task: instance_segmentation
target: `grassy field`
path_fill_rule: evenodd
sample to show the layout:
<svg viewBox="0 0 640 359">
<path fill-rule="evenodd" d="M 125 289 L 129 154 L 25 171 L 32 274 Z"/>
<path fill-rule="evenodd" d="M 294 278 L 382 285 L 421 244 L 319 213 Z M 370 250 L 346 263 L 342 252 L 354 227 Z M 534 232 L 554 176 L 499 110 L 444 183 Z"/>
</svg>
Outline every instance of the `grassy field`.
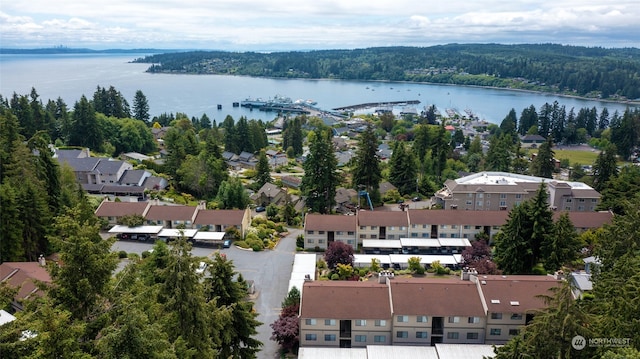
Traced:
<svg viewBox="0 0 640 359">
<path fill-rule="evenodd" d="M 599 152 L 594 150 L 594 151 L 575 150 L 563 149 L 553 149 L 555 153 L 555 158 L 560 160 L 564 159 L 568 159 L 571 165 L 577 164 L 586 165 L 591 165 L 595 162 Z M 531 150 L 531 153 L 537 153 L 537 150 Z"/>
</svg>

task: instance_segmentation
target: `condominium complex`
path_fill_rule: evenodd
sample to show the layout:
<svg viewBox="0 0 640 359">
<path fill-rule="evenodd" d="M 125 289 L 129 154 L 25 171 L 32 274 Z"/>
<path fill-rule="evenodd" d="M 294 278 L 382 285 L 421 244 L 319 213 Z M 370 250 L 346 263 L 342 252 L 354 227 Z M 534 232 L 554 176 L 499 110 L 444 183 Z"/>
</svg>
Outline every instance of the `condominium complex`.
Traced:
<svg viewBox="0 0 640 359">
<path fill-rule="evenodd" d="M 535 195 L 541 183 L 546 183 L 549 199 L 549 204 L 551 208 L 562 211 L 577 211 L 582 212 L 595 211 L 601 196 L 596 190 L 582 182 L 572 182 L 510 173 L 502 172 L 481 172 L 453 180 L 446 180 L 444 188 L 434 194 L 437 204 L 441 205 L 444 210 L 510 210 L 519 204 Z"/>
<path fill-rule="evenodd" d="M 545 307 L 545 302 L 538 296 L 551 294 L 550 289 L 559 286 L 561 282 L 552 276 L 485 276 L 465 271 L 460 279 L 427 277 L 421 278 L 392 278 L 382 273 L 378 280 L 360 282 L 346 281 L 306 281 L 303 286 L 300 313 L 300 347 L 364 347 L 368 345 L 434 345 L 438 343 L 463 344 L 504 344 L 532 319 L 535 312 Z"/>
</svg>

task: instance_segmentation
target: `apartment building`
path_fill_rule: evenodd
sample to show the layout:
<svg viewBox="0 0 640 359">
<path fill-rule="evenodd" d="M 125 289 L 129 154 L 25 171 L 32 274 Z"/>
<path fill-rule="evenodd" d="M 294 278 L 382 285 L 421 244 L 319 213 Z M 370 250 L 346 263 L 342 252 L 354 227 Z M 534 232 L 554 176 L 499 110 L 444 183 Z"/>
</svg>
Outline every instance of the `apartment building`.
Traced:
<svg viewBox="0 0 640 359">
<path fill-rule="evenodd" d="M 582 212 L 595 211 L 601 196 L 596 190 L 582 182 L 573 182 L 502 172 L 481 172 L 453 180 L 447 180 L 444 187 L 433 195 L 437 202 L 444 210 L 510 210 L 524 201 L 534 196 L 541 183 L 545 182 L 549 198 L 549 204 L 552 208 L 563 211 L 578 211 Z"/>
<path fill-rule="evenodd" d="M 392 341 L 392 318 L 391 301 L 388 284 L 375 281 L 362 282 L 344 281 L 308 281 L 303 284 L 300 312 L 300 346 L 319 346 L 348 348 L 353 347 L 363 347 L 374 344 L 379 345 L 390 345 Z"/>
<path fill-rule="evenodd" d="M 355 282 L 351 281 L 306 281 L 303 285 L 300 313 L 300 347 L 362 347 L 368 345 L 435 345 L 440 343 L 451 344 L 504 344 L 532 319 L 535 312 L 547 306 L 539 295 L 552 295 L 551 289 L 560 285 L 561 281 L 549 276 L 479 276 L 473 272 L 465 271 L 460 278 L 411 277 L 401 278 L 382 275 L 376 280 Z"/>
<path fill-rule="evenodd" d="M 396 242 L 381 242 L 379 246 L 371 241 L 395 241 L 405 238 L 415 239 L 461 239 L 466 238 L 473 241 L 478 233 L 486 233 L 491 240 L 507 220 L 509 211 L 462 211 L 411 209 L 406 211 L 358 211 L 355 216 L 307 214 L 305 221 L 305 249 L 326 248 L 330 239 L 329 232 L 333 231 L 334 240 L 340 240 L 353 246 L 356 251 L 363 251 L 365 240 L 370 248 L 377 248 L 386 243 Z M 612 221 L 614 215 L 608 211 L 596 212 L 584 212 L 568 211 L 569 217 L 578 233 L 594 228 L 598 228 Z M 400 253 L 401 245 L 395 244 L 390 253 Z M 553 214 L 555 220 L 565 212 L 556 210 Z"/>
<path fill-rule="evenodd" d="M 333 215 L 308 214 L 305 216 L 304 229 L 305 242 L 304 247 L 313 249 L 317 248 L 326 250 L 330 242 L 339 241 L 349 245 L 356 249 L 359 247 L 356 234 L 356 216 Z"/>
</svg>

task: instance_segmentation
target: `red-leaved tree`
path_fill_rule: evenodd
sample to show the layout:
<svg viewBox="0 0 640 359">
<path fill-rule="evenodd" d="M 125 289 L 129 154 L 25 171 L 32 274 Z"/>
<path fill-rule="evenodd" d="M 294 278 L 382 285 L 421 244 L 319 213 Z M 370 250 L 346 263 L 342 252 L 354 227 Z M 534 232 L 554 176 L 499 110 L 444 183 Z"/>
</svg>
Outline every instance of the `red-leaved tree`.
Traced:
<svg viewBox="0 0 640 359">
<path fill-rule="evenodd" d="M 493 262 L 491 254 L 491 249 L 484 239 L 480 239 L 472 242 L 472 246 L 465 249 L 462 253 L 463 262 L 465 267 L 475 268 L 478 274 L 500 274 L 496 264 Z"/>
<path fill-rule="evenodd" d="M 353 248 L 349 245 L 339 241 L 335 241 L 330 243 L 325 253 L 324 258 L 330 270 L 334 270 L 338 264 L 347 264 L 353 267 L 354 259 Z"/>
</svg>

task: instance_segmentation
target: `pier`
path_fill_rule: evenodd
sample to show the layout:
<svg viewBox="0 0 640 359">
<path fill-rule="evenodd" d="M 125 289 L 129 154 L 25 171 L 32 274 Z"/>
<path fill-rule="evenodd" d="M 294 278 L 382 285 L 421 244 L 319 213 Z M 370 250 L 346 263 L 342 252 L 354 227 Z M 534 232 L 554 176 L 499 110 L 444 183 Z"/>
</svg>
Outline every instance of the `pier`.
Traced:
<svg viewBox="0 0 640 359">
<path fill-rule="evenodd" d="M 352 111 L 369 108 L 374 107 L 397 106 L 411 105 L 415 105 L 420 104 L 420 100 L 408 100 L 404 101 L 396 101 L 380 102 L 376 102 L 360 104 L 349 106 L 334 108 L 333 111 Z"/>
</svg>

